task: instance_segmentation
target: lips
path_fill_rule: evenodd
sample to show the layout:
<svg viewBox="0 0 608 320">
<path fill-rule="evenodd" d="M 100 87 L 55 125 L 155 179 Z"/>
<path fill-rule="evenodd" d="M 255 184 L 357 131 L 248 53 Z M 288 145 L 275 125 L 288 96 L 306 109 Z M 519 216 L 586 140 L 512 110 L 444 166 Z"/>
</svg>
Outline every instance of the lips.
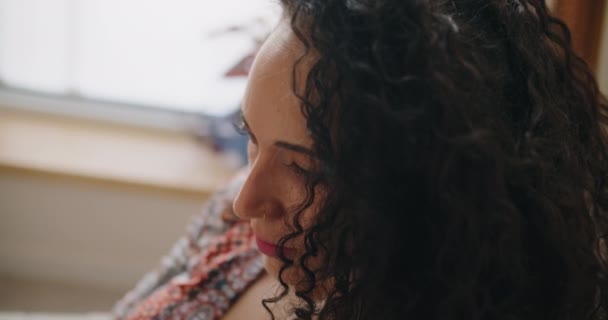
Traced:
<svg viewBox="0 0 608 320">
<path fill-rule="evenodd" d="M 258 248 L 260 252 L 268 256 L 273 257 L 278 257 L 279 255 L 279 246 L 269 242 L 260 239 L 260 238 L 256 237 L 256 243 Z M 293 254 L 294 250 L 295 249 L 284 247 L 283 249 L 285 256 L 289 257 Z"/>
</svg>

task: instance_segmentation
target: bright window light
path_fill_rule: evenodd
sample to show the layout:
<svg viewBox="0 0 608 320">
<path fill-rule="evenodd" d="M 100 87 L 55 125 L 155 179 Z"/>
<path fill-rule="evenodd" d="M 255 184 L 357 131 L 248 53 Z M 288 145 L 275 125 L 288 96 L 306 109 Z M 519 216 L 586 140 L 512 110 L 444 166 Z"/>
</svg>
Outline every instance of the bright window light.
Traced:
<svg viewBox="0 0 608 320">
<path fill-rule="evenodd" d="M 238 64 L 252 55 L 260 42 L 278 20 L 280 13 L 276 0 L 17 0 L 0 0 L 0 79 L 6 86 L 40 92 L 63 95 L 75 95 L 86 98 L 170 109 L 219 116 L 228 114 L 237 109 L 244 91 L 246 78 L 234 70 Z M 226 76 L 232 70 L 235 75 Z"/>
</svg>

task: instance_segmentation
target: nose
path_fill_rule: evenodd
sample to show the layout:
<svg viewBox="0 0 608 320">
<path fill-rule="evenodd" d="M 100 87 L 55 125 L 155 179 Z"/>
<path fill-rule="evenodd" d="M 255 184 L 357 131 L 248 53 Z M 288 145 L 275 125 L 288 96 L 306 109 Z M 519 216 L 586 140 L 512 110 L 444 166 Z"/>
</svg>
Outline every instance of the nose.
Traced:
<svg viewBox="0 0 608 320">
<path fill-rule="evenodd" d="M 279 192 L 275 192 L 272 183 L 273 177 L 262 168 L 255 166 L 245 173 L 246 177 L 233 203 L 233 211 L 242 219 L 270 219 L 278 217 L 282 215 L 282 209 Z"/>
</svg>

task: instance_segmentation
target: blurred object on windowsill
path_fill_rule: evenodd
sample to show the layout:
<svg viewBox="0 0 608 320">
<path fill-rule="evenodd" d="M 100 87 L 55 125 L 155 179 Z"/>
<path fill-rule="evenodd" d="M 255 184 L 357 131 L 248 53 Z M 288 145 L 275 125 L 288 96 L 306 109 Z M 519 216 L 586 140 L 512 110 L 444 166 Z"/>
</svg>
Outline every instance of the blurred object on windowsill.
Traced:
<svg viewBox="0 0 608 320">
<path fill-rule="evenodd" d="M 226 77 L 247 77 L 250 71 L 254 58 L 264 41 L 270 33 L 272 27 L 268 21 L 259 17 L 247 24 L 231 26 L 224 29 L 215 31 L 209 34 L 210 37 L 215 37 L 229 33 L 246 33 L 253 41 L 253 45 L 250 51 L 223 75 Z"/>
<path fill-rule="evenodd" d="M 212 147 L 219 152 L 224 152 L 231 156 L 236 156 L 237 160 L 241 166 L 247 164 L 247 155 L 246 146 L 247 138 L 240 135 L 234 128 L 234 123 L 240 120 L 240 107 L 233 112 L 221 117 L 212 117 L 206 130 L 201 130 L 198 135 L 202 141 L 211 142 Z M 224 73 L 224 78 L 239 78 L 248 76 L 255 57 L 261 46 L 270 33 L 272 27 L 268 21 L 262 18 L 257 18 L 248 23 L 240 25 L 235 25 L 209 33 L 209 38 L 213 38 L 222 36 L 233 33 L 245 33 L 252 39 L 252 46 L 249 52 L 244 55 L 238 62 Z"/>
</svg>

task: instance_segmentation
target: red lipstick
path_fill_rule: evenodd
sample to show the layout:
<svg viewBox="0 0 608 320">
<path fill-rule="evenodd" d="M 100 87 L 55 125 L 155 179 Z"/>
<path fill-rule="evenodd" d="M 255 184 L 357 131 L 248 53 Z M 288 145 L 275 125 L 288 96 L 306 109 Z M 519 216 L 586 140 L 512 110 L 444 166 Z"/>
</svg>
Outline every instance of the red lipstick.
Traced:
<svg viewBox="0 0 608 320">
<path fill-rule="evenodd" d="M 256 237 L 256 243 L 258 248 L 260 252 L 268 256 L 273 257 L 278 257 L 279 255 L 279 246 L 269 242 L 260 239 L 260 238 Z M 284 248 L 284 253 L 288 258 L 293 251 L 293 249 L 285 247 Z"/>
</svg>

